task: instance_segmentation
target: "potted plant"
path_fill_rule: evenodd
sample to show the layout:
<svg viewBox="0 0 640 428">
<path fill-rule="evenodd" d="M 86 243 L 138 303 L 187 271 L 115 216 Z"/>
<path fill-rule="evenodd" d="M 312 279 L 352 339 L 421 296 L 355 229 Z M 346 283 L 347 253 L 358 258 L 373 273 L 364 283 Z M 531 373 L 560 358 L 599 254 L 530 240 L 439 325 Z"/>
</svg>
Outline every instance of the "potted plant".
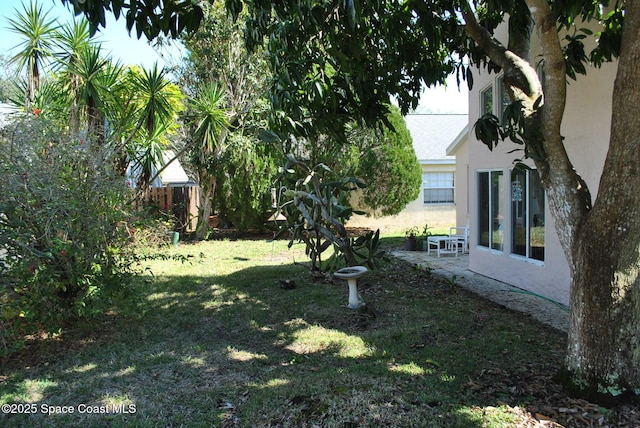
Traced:
<svg viewBox="0 0 640 428">
<path fill-rule="evenodd" d="M 426 251 L 428 250 L 428 237 L 432 235 L 432 233 L 429 229 L 431 228 L 426 223 L 425 225 L 421 235 L 422 247 L 423 250 Z"/>
<path fill-rule="evenodd" d="M 405 249 L 408 251 L 415 251 L 417 247 L 417 236 L 419 232 L 419 228 L 415 226 L 405 231 L 406 242 L 405 240 Z"/>
</svg>

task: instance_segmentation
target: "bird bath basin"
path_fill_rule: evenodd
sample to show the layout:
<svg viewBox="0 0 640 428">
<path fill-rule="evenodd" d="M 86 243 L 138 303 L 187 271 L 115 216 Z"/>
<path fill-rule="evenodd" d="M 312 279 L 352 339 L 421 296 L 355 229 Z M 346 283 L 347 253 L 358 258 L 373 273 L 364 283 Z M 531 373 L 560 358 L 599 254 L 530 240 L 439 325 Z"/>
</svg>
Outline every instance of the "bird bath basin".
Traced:
<svg viewBox="0 0 640 428">
<path fill-rule="evenodd" d="M 353 266 L 340 269 L 333 274 L 338 278 L 344 279 L 348 282 L 349 290 L 348 307 L 351 309 L 358 309 L 364 306 L 364 302 L 361 300 L 357 290 L 357 279 L 366 273 L 369 270 L 363 266 Z"/>
</svg>

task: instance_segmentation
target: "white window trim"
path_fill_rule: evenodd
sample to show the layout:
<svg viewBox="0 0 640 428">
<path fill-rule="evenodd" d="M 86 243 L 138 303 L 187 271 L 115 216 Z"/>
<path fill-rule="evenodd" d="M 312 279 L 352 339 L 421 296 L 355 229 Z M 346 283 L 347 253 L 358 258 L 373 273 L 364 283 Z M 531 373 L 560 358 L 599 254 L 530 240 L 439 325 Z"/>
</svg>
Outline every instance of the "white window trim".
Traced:
<svg viewBox="0 0 640 428">
<path fill-rule="evenodd" d="M 484 108 L 484 103 L 483 94 L 490 90 L 492 98 L 492 113 L 494 113 L 493 110 L 495 110 L 495 86 L 494 82 L 490 82 L 484 87 L 480 89 L 479 94 L 479 107 L 480 117 L 487 113 Z"/>
<path fill-rule="evenodd" d="M 477 209 L 479 204 L 478 177 L 480 173 L 484 173 L 501 172 L 504 179 L 505 175 L 505 169 L 501 168 L 486 168 L 484 169 L 478 169 L 475 171 L 476 179 L 476 195 L 477 195 L 475 203 L 476 207 L 476 227 L 480 232 L 480 211 Z M 505 255 L 507 252 L 504 237 L 505 237 L 504 224 L 503 225 L 503 238 L 502 249 L 500 250 L 492 248 L 493 239 L 492 238 L 492 233 L 489 234 L 489 246 L 480 245 L 479 235 L 476 235 L 476 248 L 485 250 L 500 255 Z M 488 209 L 491 210 L 492 204 L 492 195 L 490 192 L 488 204 Z M 505 186 L 510 192 L 510 184 L 509 186 Z M 505 195 L 499 195 L 504 199 Z M 491 213 L 489 213 L 489 218 L 491 217 Z M 504 200 L 502 202 L 504 205 Z"/>
<path fill-rule="evenodd" d="M 526 227 L 526 249 L 527 255 L 524 255 L 513 253 L 514 238 L 513 229 L 513 205 L 511 202 L 512 180 L 510 180 L 508 188 L 509 196 L 509 222 L 511 241 L 509 251 L 509 256 L 515 259 L 525 261 L 534 265 L 543 266 L 545 265 L 545 260 L 539 260 L 531 257 L 530 252 L 531 251 L 530 244 L 530 228 L 531 227 Z M 528 208 L 530 205 L 530 176 L 528 170 L 525 176 L 527 190 L 526 195 L 527 200 L 526 204 Z M 509 176 L 510 178 L 514 169 L 509 169 Z M 527 214 L 526 219 L 527 226 L 529 225 L 529 217 Z M 544 255 L 546 260 L 546 236 L 545 237 L 545 251 Z M 546 221 L 544 230 L 546 235 Z M 546 209 L 546 199 L 545 201 L 545 211 Z M 546 198 L 546 193 L 544 197 Z"/>
<path fill-rule="evenodd" d="M 455 180 L 455 171 L 427 171 L 422 173 L 422 200 L 424 206 L 432 206 L 455 205 L 456 201 L 455 196 L 455 187 L 456 189 Z M 425 176 L 429 174 L 450 174 L 453 181 L 453 185 L 449 187 L 427 187 L 425 184 Z M 444 189 L 452 191 L 452 201 L 444 202 L 425 202 L 425 190 L 437 190 L 439 189 Z"/>
</svg>

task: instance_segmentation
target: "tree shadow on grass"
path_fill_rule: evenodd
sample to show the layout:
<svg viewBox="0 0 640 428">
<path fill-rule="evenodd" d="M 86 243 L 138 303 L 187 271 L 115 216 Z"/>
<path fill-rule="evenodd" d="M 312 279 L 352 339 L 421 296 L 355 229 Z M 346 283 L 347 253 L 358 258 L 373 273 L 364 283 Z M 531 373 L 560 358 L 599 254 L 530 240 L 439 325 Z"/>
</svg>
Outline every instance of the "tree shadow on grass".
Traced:
<svg viewBox="0 0 640 428">
<path fill-rule="evenodd" d="M 39 350 L 41 357 L 28 356 L 4 367 L 0 391 L 4 401 L 36 404 L 36 415 L 1 415 L 10 426 L 293 426 L 398 426 L 469 427 L 508 423 L 495 407 L 527 400 L 526 391 L 510 391 L 509 376 L 534 368 L 540 372 L 553 369 L 564 345 L 548 330 L 492 304 L 478 300 L 459 290 L 444 287 L 419 271 L 406 274 L 407 264 L 370 274 L 361 283 L 362 294 L 371 309 L 363 312 L 346 309 L 347 289 L 341 282 L 311 281 L 300 266 L 252 266 L 248 259 L 246 268 L 225 276 L 161 276 L 151 284 L 139 283 L 142 303 L 137 314 L 108 315 Z M 51 406 L 71 406 L 74 414 L 42 415 Z M 494 376 L 498 384 L 489 394 L 476 380 Z M 279 280 L 295 280 L 295 289 L 282 290 Z M 106 411 L 110 414 L 87 413 L 87 409 Z"/>
</svg>

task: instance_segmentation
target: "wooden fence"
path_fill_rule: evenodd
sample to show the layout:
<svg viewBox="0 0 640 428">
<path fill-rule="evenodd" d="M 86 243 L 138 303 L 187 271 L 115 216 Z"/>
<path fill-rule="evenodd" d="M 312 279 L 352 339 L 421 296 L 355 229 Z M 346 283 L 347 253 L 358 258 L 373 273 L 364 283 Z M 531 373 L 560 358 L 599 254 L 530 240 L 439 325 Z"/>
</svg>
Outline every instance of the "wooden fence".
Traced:
<svg viewBox="0 0 640 428">
<path fill-rule="evenodd" d="M 186 186 L 182 187 L 167 187 L 151 188 L 145 195 L 141 202 L 136 208 L 140 208 L 142 203 L 148 204 L 152 202 L 158 204 L 160 210 L 174 215 L 177 221 L 176 230 L 182 234 L 195 231 L 197 223 L 198 211 L 198 203 L 200 188 L 197 186 Z"/>
</svg>

